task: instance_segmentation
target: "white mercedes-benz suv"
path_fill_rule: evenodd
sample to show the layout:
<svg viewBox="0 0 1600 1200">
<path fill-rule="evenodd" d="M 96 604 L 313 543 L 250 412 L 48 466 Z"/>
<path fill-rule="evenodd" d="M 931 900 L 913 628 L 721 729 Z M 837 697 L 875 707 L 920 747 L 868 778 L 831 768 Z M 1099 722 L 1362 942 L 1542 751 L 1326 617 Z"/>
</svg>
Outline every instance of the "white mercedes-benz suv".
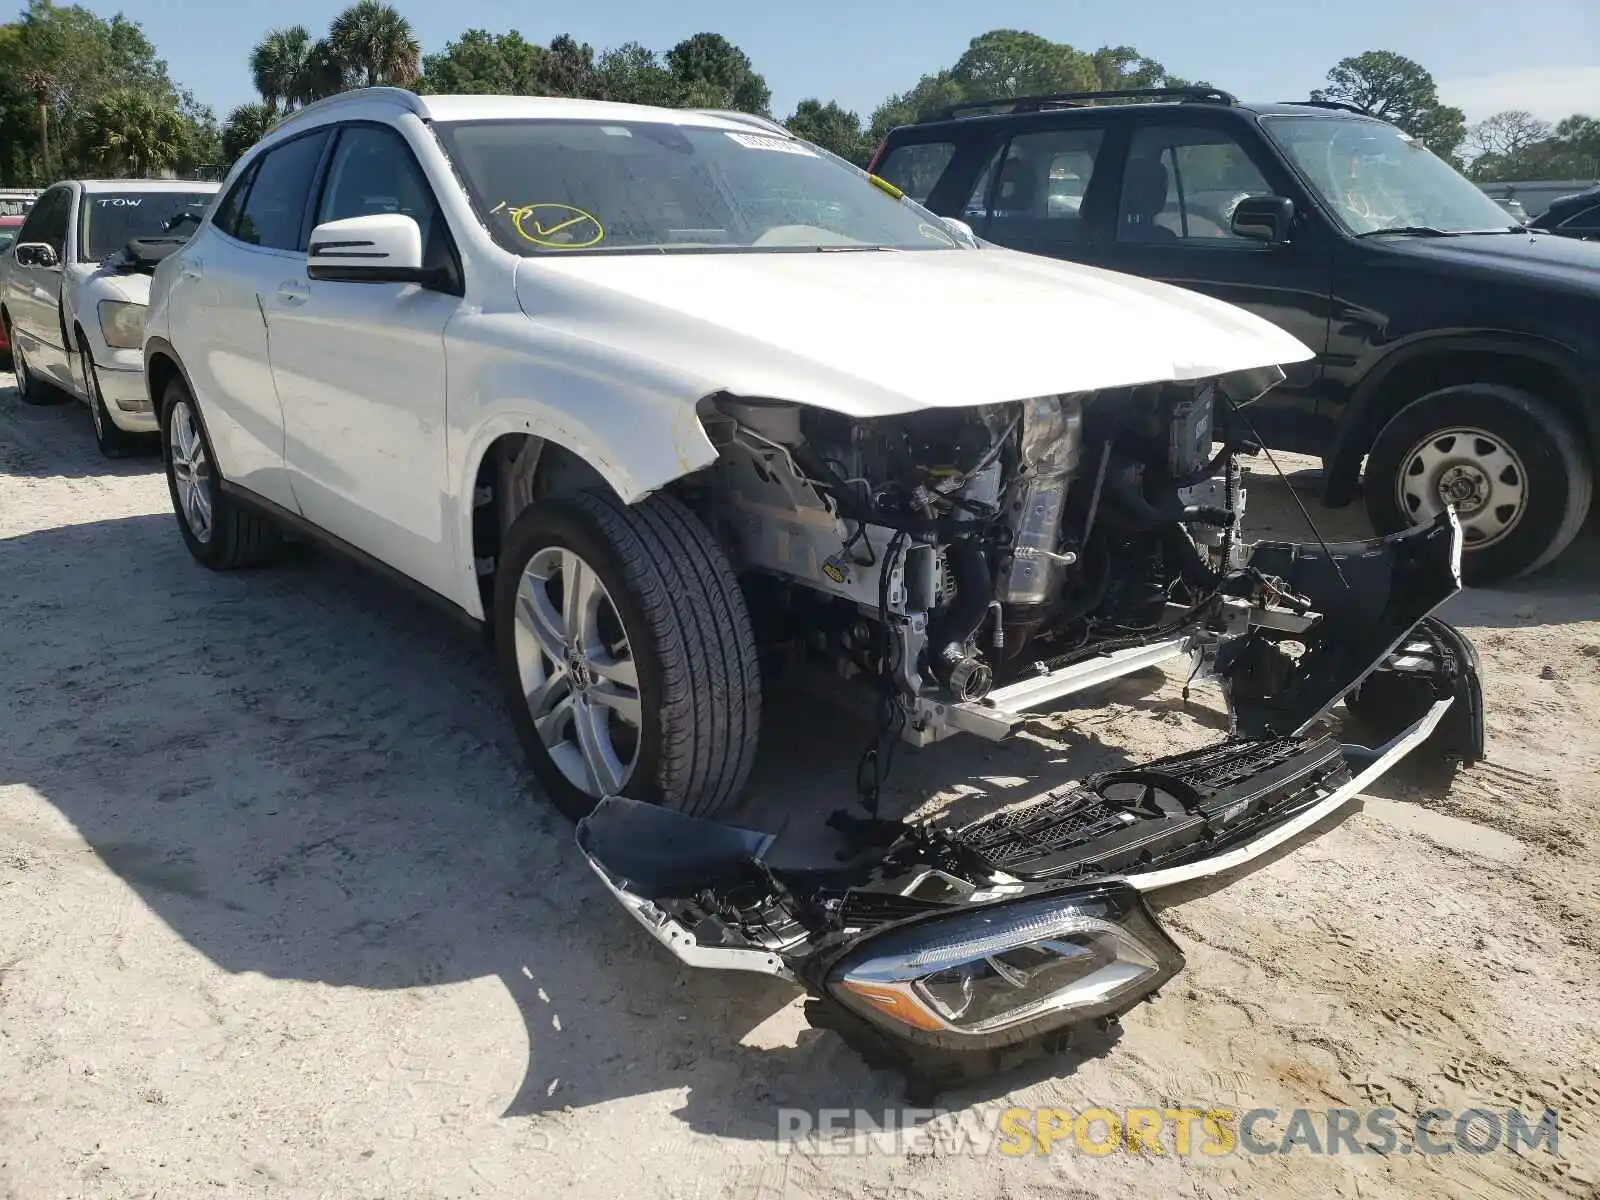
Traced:
<svg viewBox="0 0 1600 1200">
<path fill-rule="evenodd" d="M 926 1084 L 991 1069 L 1136 1005 L 1183 964 L 1141 894 L 1240 865 L 1315 825 L 1423 741 L 1467 761 L 1483 756 L 1482 694 L 1472 645 L 1433 612 L 1460 588 L 1461 531 L 1452 510 L 1404 534 L 1337 545 L 1242 541 L 1245 458 L 1257 449 L 1250 406 L 1310 351 L 1274 326 L 1218 301 L 1163 285 L 996 248 L 931 214 L 891 186 L 757 118 L 553 99 L 429 96 L 376 88 L 308 106 L 282 123 L 238 164 L 198 232 L 156 269 L 144 347 L 178 525 L 193 557 L 214 570 L 262 563 L 291 529 L 386 569 L 482 624 L 490 636 L 512 719 L 533 768 L 608 890 L 671 952 L 690 965 L 764 972 L 802 982 L 819 1001 L 807 1014 Z M 877 801 L 895 739 L 921 745 L 960 731 L 999 740 L 1041 705 L 1170 659 L 1221 681 L 1230 735 L 1218 744 L 1055 789 L 956 829 L 883 819 Z M 753 763 L 768 664 L 866 699 L 858 787 L 867 816 L 829 818 L 843 860 L 784 864 L 767 855 L 774 835 L 709 819 L 733 809 Z M 1377 738 L 1345 745 L 1326 720 L 1340 702 Z"/>
<path fill-rule="evenodd" d="M 387 569 L 489 628 L 516 728 L 546 792 L 577 818 L 608 796 L 644 800 L 700 817 L 730 807 L 747 778 L 758 738 L 763 662 L 782 658 L 855 680 L 882 700 L 865 734 L 925 744 L 957 731 L 1004 738 L 1029 708 L 1177 655 L 1223 676 L 1239 736 L 1295 736 L 1353 691 L 1455 590 L 1452 520 L 1348 551 L 1242 544 L 1240 452 L 1251 453 L 1249 405 L 1310 351 L 1273 325 L 1216 300 L 1160 284 L 989 246 L 875 178 L 757 118 L 559 99 L 417 95 L 378 87 L 315 103 L 285 119 L 237 164 L 198 232 L 156 269 L 143 349 L 179 525 L 193 557 L 215 570 L 262 563 L 291 529 Z M 1437 721 L 1430 704 L 1389 702 L 1366 708 Z M 863 789 L 875 795 L 884 755 L 867 754 Z"/>
</svg>

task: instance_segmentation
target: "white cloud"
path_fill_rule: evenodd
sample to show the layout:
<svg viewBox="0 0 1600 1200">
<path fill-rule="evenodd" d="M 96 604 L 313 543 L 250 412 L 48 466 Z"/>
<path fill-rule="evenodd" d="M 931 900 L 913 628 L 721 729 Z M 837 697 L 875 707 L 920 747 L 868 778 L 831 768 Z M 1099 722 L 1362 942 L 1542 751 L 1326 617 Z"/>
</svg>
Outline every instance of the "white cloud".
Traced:
<svg viewBox="0 0 1600 1200">
<path fill-rule="evenodd" d="M 1439 82 L 1438 89 L 1441 101 L 1463 109 L 1469 123 L 1480 121 L 1497 112 L 1508 110 L 1525 110 L 1544 120 L 1556 121 L 1576 113 L 1600 114 L 1600 65 L 1512 71 L 1488 76 Z"/>
</svg>

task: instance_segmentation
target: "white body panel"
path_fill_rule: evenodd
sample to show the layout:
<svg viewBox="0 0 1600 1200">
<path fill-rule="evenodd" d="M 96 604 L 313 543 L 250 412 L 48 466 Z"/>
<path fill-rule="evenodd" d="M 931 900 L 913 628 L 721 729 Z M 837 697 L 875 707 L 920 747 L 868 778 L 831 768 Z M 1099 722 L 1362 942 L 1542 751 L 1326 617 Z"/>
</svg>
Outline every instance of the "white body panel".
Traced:
<svg viewBox="0 0 1600 1200">
<path fill-rule="evenodd" d="M 303 256 L 244 245 L 207 224 L 158 271 L 147 335 L 171 343 L 192 385 L 225 476 L 321 526 L 482 616 L 472 553 L 473 492 L 479 463 L 494 439 L 509 433 L 537 435 L 574 451 L 630 502 L 716 460 L 694 406 L 718 392 L 795 400 L 861 417 L 1014 400 L 1052 393 L 1199 377 L 1308 359 L 1310 350 L 1274 326 L 1236 308 L 1166 285 L 1001 250 L 777 254 L 637 254 L 520 258 L 491 241 L 424 120 L 533 118 L 566 115 L 742 128 L 742 124 L 706 114 L 522 97 L 424 97 L 381 88 L 313 105 L 264 138 L 261 149 L 321 125 L 360 121 L 388 124 L 406 138 L 427 176 L 463 261 L 465 296 L 425 293 L 415 285 L 306 281 Z M 305 284 L 304 299 L 285 300 L 279 284 Z"/>
</svg>

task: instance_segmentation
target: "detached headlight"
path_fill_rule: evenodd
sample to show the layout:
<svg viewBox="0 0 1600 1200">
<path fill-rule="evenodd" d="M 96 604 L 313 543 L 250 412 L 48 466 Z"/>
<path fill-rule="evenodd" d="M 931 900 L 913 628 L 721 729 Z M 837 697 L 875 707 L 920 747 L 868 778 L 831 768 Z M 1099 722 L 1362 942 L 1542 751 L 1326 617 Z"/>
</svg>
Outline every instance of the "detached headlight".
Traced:
<svg viewBox="0 0 1600 1200">
<path fill-rule="evenodd" d="M 1105 884 L 1044 898 L 990 906 L 964 914 L 925 920 L 872 938 L 837 964 L 828 976 L 830 991 L 849 1008 L 902 1036 L 946 1045 L 994 1046 L 1024 1040 L 1033 1034 L 1125 1010 L 1170 978 L 1182 965 L 1181 953 L 1149 914 L 1137 892 L 1124 884 Z"/>
<path fill-rule="evenodd" d="M 103 336 L 108 346 L 118 349 L 136 349 L 141 348 L 147 308 L 142 304 L 109 300 L 103 300 L 98 303 L 98 317 Z"/>
</svg>

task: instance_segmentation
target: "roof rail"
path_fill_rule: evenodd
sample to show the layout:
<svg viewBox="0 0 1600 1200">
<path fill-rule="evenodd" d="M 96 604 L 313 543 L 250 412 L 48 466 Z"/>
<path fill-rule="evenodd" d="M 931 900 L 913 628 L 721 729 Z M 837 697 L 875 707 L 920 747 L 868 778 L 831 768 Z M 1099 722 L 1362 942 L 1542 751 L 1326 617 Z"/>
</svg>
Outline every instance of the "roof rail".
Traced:
<svg viewBox="0 0 1600 1200">
<path fill-rule="evenodd" d="M 1311 98 L 1304 100 L 1282 102 L 1287 104 L 1341 110 L 1365 116 L 1375 115 L 1357 105 L 1343 101 Z"/>
<path fill-rule="evenodd" d="M 422 116 L 425 112 L 422 102 L 416 93 L 404 88 L 389 86 L 373 86 L 339 92 L 312 102 L 285 114 L 270 126 L 268 132 L 273 132 L 290 126 L 308 114 L 318 112 L 325 108 L 357 98 L 393 99 L 418 116 Z"/>
<path fill-rule="evenodd" d="M 736 110 L 718 109 L 692 109 L 697 115 L 708 115 L 749 125 L 777 134 L 792 137 L 792 133 L 778 121 L 758 115 Z"/>
<path fill-rule="evenodd" d="M 1222 90 L 1206 86 L 1188 87 L 1127 89 L 1055 93 L 1019 97 L 997 98 L 964 102 L 937 109 L 919 119 L 918 123 L 951 119 L 970 110 L 1004 110 L 1012 113 L 1040 111 L 1053 108 L 1081 107 L 1092 101 L 1116 99 L 1173 99 L 1185 102 L 1211 103 L 1232 106 L 1238 103 L 1236 97 Z M 990 115 L 985 112 L 972 115 Z"/>
</svg>

